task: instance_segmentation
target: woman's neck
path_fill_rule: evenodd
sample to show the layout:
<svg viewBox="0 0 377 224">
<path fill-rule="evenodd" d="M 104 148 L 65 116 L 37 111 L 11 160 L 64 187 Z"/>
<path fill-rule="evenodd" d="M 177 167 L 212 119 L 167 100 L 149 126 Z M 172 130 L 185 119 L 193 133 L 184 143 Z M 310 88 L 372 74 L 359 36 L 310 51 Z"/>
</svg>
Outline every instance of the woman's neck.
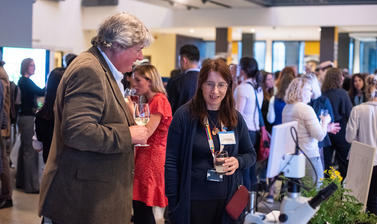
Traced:
<svg viewBox="0 0 377 224">
<path fill-rule="evenodd" d="M 148 101 L 149 102 L 154 96 L 155 95 L 158 93 L 150 91 L 144 95 L 147 99 Z"/>
</svg>

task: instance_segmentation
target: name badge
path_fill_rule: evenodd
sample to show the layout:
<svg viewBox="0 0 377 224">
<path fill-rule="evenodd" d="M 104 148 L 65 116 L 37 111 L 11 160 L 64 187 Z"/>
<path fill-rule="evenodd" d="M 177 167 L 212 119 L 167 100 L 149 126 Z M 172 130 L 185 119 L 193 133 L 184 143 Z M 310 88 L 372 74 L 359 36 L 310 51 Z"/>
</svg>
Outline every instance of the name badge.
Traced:
<svg viewBox="0 0 377 224">
<path fill-rule="evenodd" d="M 220 144 L 223 145 L 232 145 L 236 144 L 235 136 L 234 131 L 229 131 L 225 132 L 220 132 L 218 133 L 219 137 Z"/>
</svg>

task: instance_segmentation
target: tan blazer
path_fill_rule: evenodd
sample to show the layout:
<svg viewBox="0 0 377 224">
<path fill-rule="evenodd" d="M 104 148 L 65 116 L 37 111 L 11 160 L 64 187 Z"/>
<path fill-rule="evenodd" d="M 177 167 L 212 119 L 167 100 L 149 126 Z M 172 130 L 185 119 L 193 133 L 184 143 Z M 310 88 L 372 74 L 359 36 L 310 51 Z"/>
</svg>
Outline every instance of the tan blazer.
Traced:
<svg viewBox="0 0 377 224">
<path fill-rule="evenodd" d="M 130 223 L 132 199 L 132 191 L 134 160 L 133 148 L 129 129 L 129 125 L 133 125 L 134 121 L 116 82 L 105 61 L 97 48 L 93 47 L 86 52 L 80 54 L 70 65 L 64 74 L 57 91 L 55 106 L 55 122 L 53 139 L 48 160 L 45 168 L 41 185 L 39 214 L 50 218 L 58 223 L 81 224 L 102 224 L 106 223 L 119 224 Z"/>
</svg>

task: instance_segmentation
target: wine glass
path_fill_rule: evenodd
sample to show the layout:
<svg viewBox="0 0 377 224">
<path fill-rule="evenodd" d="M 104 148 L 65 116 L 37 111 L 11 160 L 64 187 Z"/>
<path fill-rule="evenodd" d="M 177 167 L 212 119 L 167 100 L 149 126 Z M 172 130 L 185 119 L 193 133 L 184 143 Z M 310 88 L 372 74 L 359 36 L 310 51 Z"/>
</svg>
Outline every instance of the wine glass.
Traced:
<svg viewBox="0 0 377 224">
<path fill-rule="evenodd" d="M 137 125 L 145 126 L 149 121 L 150 117 L 150 112 L 148 103 L 136 102 L 134 105 L 134 119 Z M 147 144 L 138 144 L 134 146 L 150 146 Z"/>
<path fill-rule="evenodd" d="M 132 88 L 126 88 L 124 94 L 125 101 L 128 102 L 128 98 L 129 96 L 132 102 L 137 102 L 139 97 L 139 96 L 136 95 L 136 89 Z"/>
</svg>

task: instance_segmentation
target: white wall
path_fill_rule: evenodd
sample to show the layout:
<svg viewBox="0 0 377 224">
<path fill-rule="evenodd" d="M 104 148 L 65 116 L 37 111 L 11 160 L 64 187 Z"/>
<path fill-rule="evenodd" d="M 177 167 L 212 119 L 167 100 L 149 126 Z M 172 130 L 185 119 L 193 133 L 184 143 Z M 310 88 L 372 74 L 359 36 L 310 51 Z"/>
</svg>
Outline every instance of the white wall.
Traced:
<svg viewBox="0 0 377 224">
<path fill-rule="evenodd" d="M 77 0 L 68 0 L 56 2 L 43 0 L 38 0 L 33 5 L 33 48 L 44 48 L 52 50 L 62 50 L 75 53 L 79 53 L 84 50 L 85 45 L 86 47 L 82 23 L 81 1 Z"/>
<path fill-rule="evenodd" d="M 32 43 L 32 25 L 31 21 L 33 16 L 32 5 L 32 1 L 28 0 L 1 0 L 0 5 L 0 22 L 1 20 L 0 46 L 17 47 L 31 47 Z"/>
</svg>

